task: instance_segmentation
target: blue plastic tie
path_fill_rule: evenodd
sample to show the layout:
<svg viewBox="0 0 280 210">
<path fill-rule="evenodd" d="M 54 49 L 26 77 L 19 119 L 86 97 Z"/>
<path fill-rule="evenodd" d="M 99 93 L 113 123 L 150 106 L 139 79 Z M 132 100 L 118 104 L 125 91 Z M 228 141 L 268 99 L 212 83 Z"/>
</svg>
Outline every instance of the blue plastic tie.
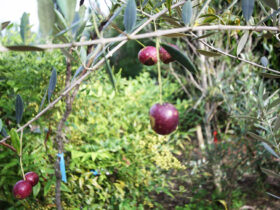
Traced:
<svg viewBox="0 0 280 210">
<path fill-rule="evenodd" d="M 57 155 L 60 159 L 60 170 L 62 178 L 62 181 L 66 183 L 67 183 L 66 172 L 65 168 L 64 153 L 58 153 Z"/>
</svg>

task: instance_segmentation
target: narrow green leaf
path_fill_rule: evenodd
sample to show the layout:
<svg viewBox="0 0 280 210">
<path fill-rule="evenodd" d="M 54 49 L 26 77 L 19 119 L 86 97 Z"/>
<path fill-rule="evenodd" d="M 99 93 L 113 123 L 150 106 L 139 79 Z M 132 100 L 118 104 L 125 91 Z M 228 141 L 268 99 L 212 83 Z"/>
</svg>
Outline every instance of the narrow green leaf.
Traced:
<svg viewBox="0 0 280 210">
<path fill-rule="evenodd" d="M 124 25 L 127 33 L 130 33 L 134 27 L 136 23 L 136 21 L 137 13 L 135 0 L 128 0 L 127 3 L 127 5 L 125 9 L 124 18 Z"/>
<path fill-rule="evenodd" d="M 263 142 L 261 143 L 265 148 L 268 152 L 269 152 L 274 156 L 279 159 L 280 159 L 280 158 L 276 153 L 267 143 Z"/>
<path fill-rule="evenodd" d="M 27 42 L 26 41 L 27 36 L 28 38 L 29 26 L 29 16 L 28 14 L 24 12 L 21 18 L 20 27 L 20 33 L 23 43 Z"/>
<path fill-rule="evenodd" d="M 0 132 L 1 132 L 3 124 L 1 118 L 0 121 Z"/>
<path fill-rule="evenodd" d="M 62 30 L 66 29 L 67 28 L 67 24 L 65 19 L 61 13 L 56 9 L 54 9 L 54 11 L 56 19 L 56 23 L 59 29 Z"/>
<path fill-rule="evenodd" d="M 20 124 L 21 120 L 23 115 L 24 107 L 23 101 L 20 95 L 17 95 L 16 98 L 15 108 L 16 114 L 16 120 L 17 124 Z"/>
<path fill-rule="evenodd" d="M 20 139 L 18 135 L 18 133 L 17 133 L 15 128 L 12 128 L 10 132 L 11 139 L 12 145 L 16 150 L 19 155 L 20 153 Z"/>
<path fill-rule="evenodd" d="M 263 3 L 275 10 L 277 10 L 278 9 L 278 5 L 277 0 L 261 0 Z"/>
<path fill-rule="evenodd" d="M 170 17 L 172 13 L 171 12 L 172 0 L 166 0 L 166 6 L 168 9 Z"/>
<path fill-rule="evenodd" d="M 45 186 L 44 187 L 44 196 L 46 196 L 50 190 L 51 189 L 51 185 L 54 184 L 54 179 L 49 179 Z"/>
<path fill-rule="evenodd" d="M 103 52 L 106 65 L 106 71 L 109 77 L 111 83 L 114 89 L 116 90 L 115 81 L 114 74 L 113 76 L 112 70 L 107 58 L 106 59 L 105 52 Z"/>
<path fill-rule="evenodd" d="M 247 42 L 249 35 L 249 31 L 245 31 L 245 32 L 241 38 L 238 44 L 237 49 L 237 56 L 239 55 L 244 48 Z"/>
<path fill-rule="evenodd" d="M 266 140 L 260 136 L 251 132 L 247 132 L 248 135 L 255 139 L 259 141 L 263 141 L 265 142 L 268 140 Z"/>
<path fill-rule="evenodd" d="M 268 110 L 280 104 L 280 99 L 279 98 L 275 100 L 268 106 Z"/>
<path fill-rule="evenodd" d="M 260 107 L 264 107 L 263 97 L 264 93 L 264 85 L 263 81 L 261 81 L 258 92 L 258 96 L 259 104 L 262 106 Z"/>
<path fill-rule="evenodd" d="M 64 16 L 69 27 L 71 25 L 75 15 L 76 2 L 77 4 L 76 0 L 57 0 L 58 5 Z"/>
<path fill-rule="evenodd" d="M 4 21 L 6 22 L 2 22 L 1 25 L 1 30 L 0 31 L 1 31 L 7 27 L 10 23 L 10 21 Z"/>
<path fill-rule="evenodd" d="M 4 46 L 10 50 L 15 51 L 24 51 L 22 52 L 27 51 L 45 51 L 43 50 L 45 49 L 34 46 L 22 45 L 21 45 L 18 45 L 14 46 Z"/>
<path fill-rule="evenodd" d="M 179 50 L 172 46 L 168 44 L 163 43 L 161 44 L 164 48 L 164 49 L 168 51 L 172 57 L 185 67 L 191 72 L 193 73 L 197 71 L 195 66 L 194 65 L 185 53 L 183 53 Z"/>
<path fill-rule="evenodd" d="M 253 0 L 242 0 L 242 9 L 243 15 L 246 21 L 248 22 L 252 15 L 254 9 L 254 5 L 255 1 Z"/>
<path fill-rule="evenodd" d="M 43 97 L 40 105 L 38 113 L 39 112 L 42 110 L 43 105 L 44 105 L 47 94 L 48 90 L 46 88 L 46 90 Z"/>
<path fill-rule="evenodd" d="M 267 67 L 268 65 L 268 59 L 264 56 L 262 56 L 260 61 L 263 66 Z"/>
<path fill-rule="evenodd" d="M 260 75 L 266 78 L 272 79 L 276 79 L 280 78 L 280 75 L 267 73 L 260 73 Z"/>
<path fill-rule="evenodd" d="M 278 116 L 274 124 L 274 129 L 273 127 L 274 132 L 277 132 L 280 127 L 280 116 Z"/>
<path fill-rule="evenodd" d="M 182 8 L 182 18 L 185 25 L 187 25 L 191 22 L 192 14 L 192 4 L 190 0 L 189 0 L 185 2 Z"/>
<path fill-rule="evenodd" d="M 217 52 L 203 50 L 197 49 L 197 52 L 205 56 L 210 57 L 221 56 L 221 54 Z"/>
<path fill-rule="evenodd" d="M 64 182 L 61 182 L 61 191 L 68 192 L 68 193 L 72 193 L 72 191 L 68 188 Z"/>
<path fill-rule="evenodd" d="M 52 73 L 49 81 L 48 94 L 48 100 L 50 103 L 50 99 L 55 89 L 56 84 L 57 80 L 57 72 L 55 68 L 53 67 Z"/>
<path fill-rule="evenodd" d="M 1 134 L 3 137 L 7 137 L 8 135 L 5 127 L 3 126 L 2 125 Z"/>
<path fill-rule="evenodd" d="M 32 190 L 33 188 L 33 197 L 36 198 L 40 191 L 41 187 L 40 181 L 39 183 L 38 181 L 37 185 L 33 186 Z"/>
<path fill-rule="evenodd" d="M 260 169 L 265 173 L 270 176 L 272 176 L 276 178 L 280 178 L 280 175 L 271 170 L 263 168 Z"/>
<path fill-rule="evenodd" d="M 52 29 L 55 22 L 55 16 L 54 9 L 54 5 L 52 0 L 37 0 L 38 4 L 38 14 L 40 26 L 41 31 L 43 36 L 47 36 L 51 34 L 52 33 Z"/>
</svg>

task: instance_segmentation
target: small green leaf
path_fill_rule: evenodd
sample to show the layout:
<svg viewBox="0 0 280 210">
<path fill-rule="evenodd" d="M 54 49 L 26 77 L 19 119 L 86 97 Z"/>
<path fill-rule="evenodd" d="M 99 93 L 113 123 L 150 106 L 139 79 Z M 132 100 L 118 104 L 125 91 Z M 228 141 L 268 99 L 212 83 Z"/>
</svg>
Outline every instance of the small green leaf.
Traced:
<svg viewBox="0 0 280 210">
<path fill-rule="evenodd" d="M 182 18 L 185 25 L 187 25 L 191 22 L 192 14 L 192 4 L 190 0 L 186 1 L 182 8 Z"/>
<path fill-rule="evenodd" d="M 68 188 L 64 182 L 62 182 L 61 185 L 61 191 L 68 192 L 68 193 L 72 193 L 72 191 Z"/>
<path fill-rule="evenodd" d="M 246 21 L 248 22 L 252 15 L 254 8 L 254 2 L 255 4 L 254 0 L 242 0 L 242 9 L 243 15 Z"/>
<path fill-rule="evenodd" d="M 269 152 L 274 156 L 279 159 L 280 159 L 280 158 L 275 152 L 267 143 L 263 142 L 261 143 L 265 148 L 268 152 Z"/>
<path fill-rule="evenodd" d="M 264 93 L 264 85 L 263 81 L 261 81 L 258 92 L 258 96 L 259 104 L 262 106 L 260 107 L 264 107 L 263 97 Z"/>
<path fill-rule="evenodd" d="M 1 30 L 0 31 L 1 31 L 7 27 L 10 23 L 10 21 L 4 21 L 6 22 L 2 22 L 1 25 Z"/>
<path fill-rule="evenodd" d="M 51 189 L 51 185 L 54 184 L 54 177 L 53 179 L 49 179 L 45 186 L 44 187 L 44 196 L 46 196 L 50 190 Z"/>
<path fill-rule="evenodd" d="M 55 22 L 55 16 L 54 9 L 54 5 L 52 0 L 37 0 L 38 4 L 38 14 L 40 26 L 41 31 L 43 36 L 47 36 L 51 34 L 52 32 L 53 26 Z"/>
<path fill-rule="evenodd" d="M 135 0 L 128 0 L 127 3 L 127 5 L 125 9 L 124 18 L 124 25 L 127 33 L 130 33 L 133 29 L 136 23 L 136 21 L 137 13 Z"/>
<path fill-rule="evenodd" d="M 35 46 L 25 45 L 18 45 L 14 46 L 4 46 L 10 50 L 15 51 L 45 51 L 43 50 L 45 49 L 41 48 Z"/>
<path fill-rule="evenodd" d="M 24 12 L 21 18 L 20 27 L 20 33 L 23 43 L 25 43 L 27 38 L 29 34 L 28 35 L 29 31 L 29 16 L 28 14 Z"/>
<path fill-rule="evenodd" d="M 264 56 L 262 56 L 260 61 L 263 66 L 267 67 L 268 65 L 268 59 Z"/>
<path fill-rule="evenodd" d="M 105 53 L 103 52 L 104 53 L 104 57 L 106 65 L 106 71 L 109 77 L 111 83 L 114 89 L 116 90 L 115 81 L 114 74 L 113 76 L 112 70 L 107 58 L 106 57 Z"/>
<path fill-rule="evenodd" d="M 268 169 L 262 168 L 260 169 L 265 173 L 270 176 L 272 176 L 279 179 L 280 177 L 280 175 L 276 173 L 275 172 Z"/>
<path fill-rule="evenodd" d="M 269 103 L 268 110 L 280 104 L 280 99 L 279 98 L 275 100 L 270 104 Z"/>
<path fill-rule="evenodd" d="M 278 8 L 278 5 L 277 0 L 260 0 L 268 6 L 275 10 L 279 9 Z"/>
<path fill-rule="evenodd" d="M 170 17 L 172 13 L 171 12 L 172 0 L 166 0 L 166 6 L 168 9 Z"/>
<path fill-rule="evenodd" d="M 55 89 L 56 84 L 57 80 L 57 72 L 55 68 L 53 67 L 52 73 L 49 81 L 48 94 L 48 100 L 50 103 L 50 99 Z"/>
<path fill-rule="evenodd" d="M 33 188 L 33 197 L 36 198 L 40 191 L 41 187 L 40 181 L 39 183 L 38 181 L 37 185 L 33 186 L 32 190 Z"/>
<path fill-rule="evenodd" d="M 280 78 L 280 75 L 267 73 L 260 73 L 260 75 L 266 78 L 272 79 L 276 79 Z"/>
<path fill-rule="evenodd" d="M 277 132 L 280 127 L 280 116 L 278 116 L 274 124 L 274 129 L 273 127 L 274 132 Z"/>
<path fill-rule="evenodd" d="M 77 0 L 57 0 L 58 5 L 62 12 L 65 18 L 68 25 L 69 26 L 71 25 L 75 15 L 76 1 Z"/>
<path fill-rule="evenodd" d="M 249 35 L 249 31 L 246 31 L 241 38 L 238 44 L 237 49 L 237 55 L 239 55 L 244 48 L 247 42 Z"/>
<path fill-rule="evenodd" d="M 205 56 L 210 57 L 221 56 L 221 54 L 217 52 L 203 50 L 197 49 L 197 52 Z"/>
<path fill-rule="evenodd" d="M 7 137 L 8 135 L 6 130 L 4 126 L 3 127 L 2 125 L 1 134 L 3 137 Z"/>
<path fill-rule="evenodd" d="M 72 149 L 71 154 L 72 159 L 74 159 L 85 156 L 86 154 L 86 153 L 78 151 L 73 150 Z"/>
<path fill-rule="evenodd" d="M 164 48 L 164 49 L 168 51 L 172 57 L 185 67 L 191 72 L 193 73 L 197 71 L 195 66 L 194 65 L 191 61 L 186 54 L 183 53 L 179 50 L 172 46 L 168 44 L 163 43 L 161 44 Z"/>
<path fill-rule="evenodd" d="M 16 98 L 15 108 L 16 114 L 16 120 L 17 124 L 20 124 L 21 120 L 23 115 L 24 107 L 23 101 L 20 95 L 17 95 Z"/>
<path fill-rule="evenodd" d="M 15 128 L 12 128 L 10 132 L 11 139 L 12 145 L 16 150 L 19 155 L 20 153 L 20 139 L 18 135 L 18 133 L 17 133 Z"/>
</svg>

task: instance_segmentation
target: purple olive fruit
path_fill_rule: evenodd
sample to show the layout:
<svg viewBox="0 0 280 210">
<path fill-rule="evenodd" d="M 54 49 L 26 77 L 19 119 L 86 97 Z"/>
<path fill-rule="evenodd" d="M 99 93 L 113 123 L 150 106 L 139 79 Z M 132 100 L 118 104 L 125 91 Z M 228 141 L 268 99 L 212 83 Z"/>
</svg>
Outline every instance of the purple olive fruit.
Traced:
<svg viewBox="0 0 280 210">
<path fill-rule="evenodd" d="M 139 61 L 143 64 L 149 66 L 153 65 L 157 63 L 157 51 L 155 47 L 152 46 L 148 46 L 144 48 L 139 51 L 138 56 Z"/>
<path fill-rule="evenodd" d="M 149 113 L 150 115 L 150 122 L 153 130 L 157 133 L 162 135 L 166 135 L 172 133 L 176 128 L 178 124 L 179 120 L 179 113 L 178 111 L 172 104 L 168 103 L 161 104 L 157 103 L 152 106 Z"/>
<path fill-rule="evenodd" d="M 176 59 L 172 58 L 172 57 L 167 50 L 166 50 L 162 47 L 160 47 L 159 52 L 161 61 L 166 64 L 167 64 L 174 61 Z M 179 49 L 176 45 L 172 44 L 168 44 L 175 48 L 179 50 Z"/>
<path fill-rule="evenodd" d="M 32 190 L 32 186 L 30 182 L 25 180 L 21 180 L 19 181 L 14 185 L 13 190 L 13 194 L 15 197 L 15 198 L 19 199 L 23 199 L 27 197 L 31 194 Z"/>
<path fill-rule="evenodd" d="M 25 177 L 26 181 L 31 182 L 29 183 L 33 186 L 32 187 L 36 185 L 37 184 L 39 180 L 39 175 L 38 177 L 37 173 L 33 172 L 29 172 L 25 174 Z"/>
</svg>

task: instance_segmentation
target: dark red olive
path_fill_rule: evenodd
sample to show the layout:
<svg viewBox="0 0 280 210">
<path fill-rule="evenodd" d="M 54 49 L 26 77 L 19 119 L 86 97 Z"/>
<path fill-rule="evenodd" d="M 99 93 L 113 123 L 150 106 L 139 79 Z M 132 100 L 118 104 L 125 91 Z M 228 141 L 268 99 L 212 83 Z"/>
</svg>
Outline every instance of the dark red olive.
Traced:
<svg viewBox="0 0 280 210">
<path fill-rule="evenodd" d="M 162 46 L 159 50 L 160 58 L 163 63 L 167 64 L 175 60 L 167 51 L 168 50 L 165 50 Z M 179 49 L 176 45 L 172 44 L 168 44 L 175 48 L 179 50 Z"/>
<path fill-rule="evenodd" d="M 13 189 L 13 194 L 15 198 L 19 199 L 23 199 L 27 197 L 31 194 L 32 190 L 32 186 L 30 182 L 23 180 L 18 181 L 14 186 Z"/>
<path fill-rule="evenodd" d="M 25 178 L 27 182 L 28 180 L 32 186 L 34 186 L 38 183 L 39 179 L 39 175 L 38 177 L 37 173 L 33 172 L 29 172 L 25 174 Z"/>
<path fill-rule="evenodd" d="M 155 47 L 152 46 L 148 46 L 144 48 L 139 51 L 138 56 L 139 61 L 143 64 L 149 66 L 153 65 L 157 63 L 157 51 Z"/>
<path fill-rule="evenodd" d="M 149 113 L 150 115 L 150 122 L 153 130 L 157 133 L 162 135 L 166 135 L 172 133 L 176 128 L 178 124 L 179 120 L 179 115 L 178 111 L 172 104 L 168 103 L 161 104 L 157 103 L 152 106 Z"/>
</svg>

